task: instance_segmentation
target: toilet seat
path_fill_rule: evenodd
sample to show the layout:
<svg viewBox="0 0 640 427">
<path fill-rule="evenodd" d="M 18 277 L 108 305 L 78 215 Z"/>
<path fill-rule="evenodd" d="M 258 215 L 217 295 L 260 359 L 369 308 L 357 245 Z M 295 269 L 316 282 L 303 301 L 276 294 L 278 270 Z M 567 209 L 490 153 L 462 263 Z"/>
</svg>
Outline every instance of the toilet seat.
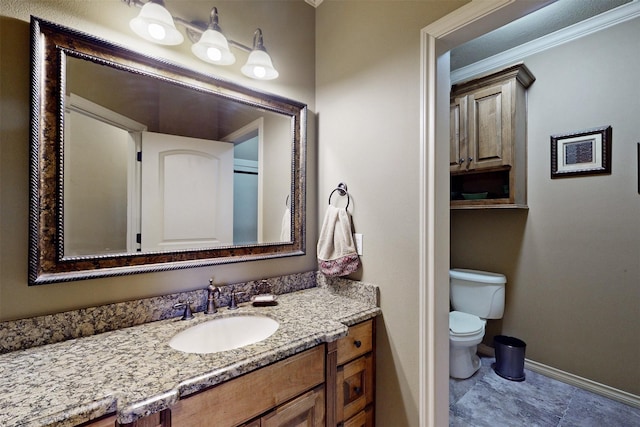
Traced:
<svg viewBox="0 0 640 427">
<path fill-rule="evenodd" d="M 450 334 L 461 337 L 475 335 L 484 331 L 486 321 L 474 315 L 467 313 L 456 311 L 449 312 L 449 324 Z"/>
</svg>

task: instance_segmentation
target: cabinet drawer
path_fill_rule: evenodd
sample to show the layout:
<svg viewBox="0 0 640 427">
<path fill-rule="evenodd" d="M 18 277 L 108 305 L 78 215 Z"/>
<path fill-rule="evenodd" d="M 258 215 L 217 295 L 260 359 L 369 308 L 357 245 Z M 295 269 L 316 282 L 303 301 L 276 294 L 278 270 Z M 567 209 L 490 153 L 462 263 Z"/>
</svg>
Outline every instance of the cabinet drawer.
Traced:
<svg viewBox="0 0 640 427">
<path fill-rule="evenodd" d="M 373 320 L 369 320 L 353 326 L 349 328 L 349 332 L 347 336 L 338 340 L 337 345 L 337 364 L 341 365 L 371 351 L 372 350 L 373 330 Z"/>
<path fill-rule="evenodd" d="M 324 382 L 324 346 L 318 346 L 302 353 L 224 383 L 179 401 L 171 408 L 172 425 L 181 427 L 194 426 L 209 426 L 212 419 L 216 421 L 216 427 L 227 427 L 234 426 L 251 419 L 272 408 Z"/>
<path fill-rule="evenodd" d="M 373 359 L 372 354 L 368 354 L 338 368 L 337 373 L 337 388 L 336 392 L 337 400 L 337 422 L 345 420 L 364 410 L 368 404 L 373 403 Z"/>
</svg>

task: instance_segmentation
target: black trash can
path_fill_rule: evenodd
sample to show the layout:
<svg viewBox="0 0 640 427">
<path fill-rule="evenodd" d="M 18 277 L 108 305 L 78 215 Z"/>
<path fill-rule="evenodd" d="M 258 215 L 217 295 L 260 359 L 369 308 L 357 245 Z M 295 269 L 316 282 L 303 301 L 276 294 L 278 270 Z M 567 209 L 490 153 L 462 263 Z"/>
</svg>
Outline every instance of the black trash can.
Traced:
<svg viewBox="0 0 640 427">
<path fill-rule="evenodd" d="M 495 355 L 496 361 L 493 365 L 494 370 L 499 376 L 512 381 L 525 381 L 524 364 L 526 343 L 517 338 L 501 335 L 494 336 Z"/>
</svg>

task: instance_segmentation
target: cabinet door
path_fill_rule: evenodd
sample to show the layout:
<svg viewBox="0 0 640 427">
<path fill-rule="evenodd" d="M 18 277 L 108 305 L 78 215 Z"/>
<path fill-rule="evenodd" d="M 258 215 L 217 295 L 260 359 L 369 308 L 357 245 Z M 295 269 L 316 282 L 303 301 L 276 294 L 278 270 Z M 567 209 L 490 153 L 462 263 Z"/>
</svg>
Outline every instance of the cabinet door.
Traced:
<svg viewBox="0 0 640 427">
<path fill-rule="evenodd" d="M 511 96 L 510 82 L 491 86 L 477 91 L 468 96 L 468 138 L 467 169 L 481 169 L 499 167 L 512 164 L 511 147 L 512 149 Z"/>
<path fill-rule="evenodd" d="M 337 377 L 337 399 L 338 405 L 337 412 L 337 417 L 338 421 L 347 420 L 359 412 L 364 410 L 367 405 L 373 402 L 373 370 L 372 355 L 368 354 L 338 368 Z"/>
<path fill-rule="evenodd" d="M 325 405 L 324 398 L 324 387 L 321 386 L 297 398 L 292 401 L 277 408 L 277 409 L 261 418 L 261 427 L 324 427 L 325 423 L 325 416 L 324 409 Z"/>
<path fill-rule="evenodd" d="M 467 166 L 467 144 L 468 140 L 467 135 L 467 97 L 459 97 L 454 99 L 450 106 L 450 171 L 454 172 L 466 170 Z"/>
<path fill-rule="evenodd" d="M 374 427 L 373 412 L 372 408 L 370 407 L 360 412 L 348 420 L 344 422 L 342 427 Z"/>
</svg>

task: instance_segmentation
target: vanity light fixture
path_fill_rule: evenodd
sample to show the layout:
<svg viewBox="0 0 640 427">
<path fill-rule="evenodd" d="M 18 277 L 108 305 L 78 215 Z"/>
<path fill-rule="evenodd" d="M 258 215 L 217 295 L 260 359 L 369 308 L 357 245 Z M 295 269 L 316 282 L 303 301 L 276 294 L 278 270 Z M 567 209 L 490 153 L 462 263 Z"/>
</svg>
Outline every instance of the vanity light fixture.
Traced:
<svg viewBox="0 0 640 427">
<path fill-rule="evenodd" d="M 251 78 L 261 80 L 269 80 L 277 78 L 280 74 L 274 67 L 271 59 L 264 46 L 262 30 L 258 28 L 254 32 L 252 48 L 225 37 L 218 23 L 218 10 L 214 6 L 211 11 L 209 22 L 206 29 L 201 22 L 190 22 L 178 17 L 173 16 L 164 6 L 163 0 L 121 0 L 130 6 L 134 5 L 142 8 L 139 15 L 130 21 L 130 26 L 137 35 L 151 42 L 167 45 L 176 45 L 181 44 L 185 37 L 176 29 L 175 23 L 184 26 L 189 39 L 193 42 L 192 53 L 202 61 L 217 65 L 229 65 L 234 64 L 236 60 L 235 55 L 230 50 L 230 46 L 249 53 L 246 64 L 240 69 L 242 73 Z"/>
<path fill-rule="evenodd" d="M 175 26 L 174 20 L 169 11 L 165 8 L 162 0 L 151 0 L 143 5 L 141 10 L 137 17 L 133 18 L 130 22 L 130 27 L 136 34 L 145 39 L 152 42 L 165 45 L 178 45 L 182 43 L 184 39 L 183 35 L 179 32 Z"/>
<path fill-rule="evenodd" d="M 211 12 L 209 24 L 207 28 L 202 34 L 197 42 L 192 45 L 192 52 L 201 60 L 218 65 L 230 65 L 236 62 L 235 55 L 229 50 L 229 44 L 220 27 L 218 24 L 218 12 L 215 6 Z"/>
<path fill-rule="evenodd" d="M 279 74 L 273 66 L 272 61 L 265 48 L 263 42 L 263 37 L 261 29 L 259 27 L 254 33 L 253 44 L 253 48 L 250 53 L 246 64 L 241 68 L 241 72 L 247 76 L 256 79 L 269 80 L 277 78 Z"/>
</svg>

